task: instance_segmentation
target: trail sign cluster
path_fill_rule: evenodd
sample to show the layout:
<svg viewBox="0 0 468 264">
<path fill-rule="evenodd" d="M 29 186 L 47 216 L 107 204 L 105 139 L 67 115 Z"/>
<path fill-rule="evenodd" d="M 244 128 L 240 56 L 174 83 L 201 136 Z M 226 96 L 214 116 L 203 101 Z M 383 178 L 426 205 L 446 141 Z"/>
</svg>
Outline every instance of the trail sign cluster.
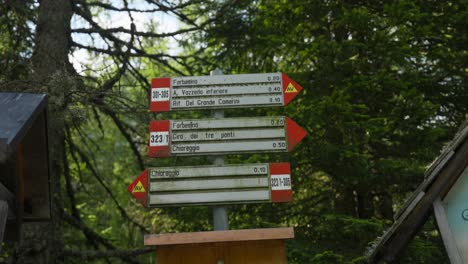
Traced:
<svg viewBox="0 0 468 264">
<path fill-rule="evenodd" d="M 173 206 L 204 205 L 266 202 L 288 202 L 292 200 L 292 186 L 290 163 L 270 163 L 268 164 L 249 164 L 216 166 L 168 167 L 147 168 L 128 187 L 128 191 L 147 208 Z M 159 120 L 150 122 L 149 156 L 155 158 L 175 156 L 217 155 L 268 152 L 290 152 L 306 136 L 306 132 L 288 117 L 283 116 L 263 117 L 178 120 Z M 220 75 L 191 77 L 157 78 L 152 80 L 150 108 L 151 112 L 161 112 L 181 110 L 214 109 L 249 107 L 263 107 L 286 106 L 303 88 L 283 73 L 265 73 L 261 74 Z"/>
</svg>

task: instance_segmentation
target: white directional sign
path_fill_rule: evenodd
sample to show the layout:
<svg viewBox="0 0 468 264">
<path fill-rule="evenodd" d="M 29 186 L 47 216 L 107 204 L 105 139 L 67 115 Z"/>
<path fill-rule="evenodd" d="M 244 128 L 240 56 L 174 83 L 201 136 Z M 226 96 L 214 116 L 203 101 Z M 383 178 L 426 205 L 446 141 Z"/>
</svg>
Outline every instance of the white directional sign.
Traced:
<svg viewBox="0 0 468 264">
<path fill-rule="evenodd" d="M 154 121 L 150 123 L 149 157 L 166 157 L 171 156 L 194 155 L 224 154 L 233 153 L 268 152 L 285 152 L 290 151 L 305 137 L 306 132 L 293 121 L 287 117 L 233 118 L 192 120 L 166 120 Z"/>
<path fill-rule="evenodd" d="M 146 207 L 157 207 L 181 205 L 224 204 L 264 202 L 287 202 L 292 200 L 291 176 L 289 163 L 266 163 L 264 164 L 254 164 L 219 166 L 173 167 L 150 168 L 146 170 L 128 187 L 128 191 Z"/>
<path fill-rule="evenodd" d="M 290 163 L 269 163 L 263 164 L 230 165 L 222 166 L 164 167 L 146 169 L 128 187 L 129 192 L 146 207 L 160 207 L 180 205 L 206 205 L 267 202 L 287 202 L 292 200 Z M 154 158 L 176 156 L 220 155 L 265 152 L 290 152 L 306 135 L 306 131 L 289 118 L 284 116 L 262 117 L 224 118 L 177 120 L 159 120 L 150 122 L 149 156 Z M 184 110 L 286 106 L 303 88 L 284 73 L 273 73 L 222 75 L 164 78 L 154 78 L 151 85 L 150 104 L 150 112 L 162 112 Z"/>
<path fill-rule="evenodd" d="M 179 110 L 208 109 L 223 108 L 254 107 L 277 106 L 286 106 L 303 88 L 283 73 L 262 73 L 257 74 L 218 75 L 208 76 L 185 77 L 163 78 L 156 78 L 152 80 L 150 110 L 154 112 L 161 112 Z"/>
</svg>

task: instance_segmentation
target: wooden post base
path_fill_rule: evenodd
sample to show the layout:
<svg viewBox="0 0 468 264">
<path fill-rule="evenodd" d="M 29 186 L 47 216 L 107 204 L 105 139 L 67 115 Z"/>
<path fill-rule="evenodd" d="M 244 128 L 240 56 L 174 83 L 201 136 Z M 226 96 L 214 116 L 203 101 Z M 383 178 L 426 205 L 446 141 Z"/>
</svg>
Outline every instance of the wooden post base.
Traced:
<svg viewBox="0 0 468 264">
<path fill-rule="evenodd" d="M 263 264 L 287 264 L 285 244 L 284 240 L 265 240 L 263 241 L 253 241 L 231 242 L 197 244 L 179 245 L 161 246 L 156 249 L 156 263 L 159 264 L 205 264 L 209 263 L 216 264 L 220 263 L 227 264 L 246 264 L 250 263 Z"/>
<path fill-rule="evenodd" d="M 169 234 L 163 234 L 149 235 L 145 236 L 145 245 L 156 245 L 156 264 L 162 264 L 247 264 L 253 263 L 260 264 L 286 264 L 287 260 L 285 244 L 285 240 L 294 237 L 294 233 L 293 228 L 274 228 L 270 229 L 235 230 Z"/>
</svg>

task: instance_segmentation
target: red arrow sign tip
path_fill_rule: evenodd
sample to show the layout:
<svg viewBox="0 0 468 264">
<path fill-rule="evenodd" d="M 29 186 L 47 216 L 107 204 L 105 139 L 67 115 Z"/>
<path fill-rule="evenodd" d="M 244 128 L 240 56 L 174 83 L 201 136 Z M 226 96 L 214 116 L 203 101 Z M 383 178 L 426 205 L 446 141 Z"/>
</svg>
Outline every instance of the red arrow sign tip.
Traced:
<svg viewBox="0 0 468 264">
<path fill-rule="evenodd" d="M 288 140 L 288 151 L 292 151 L 293 148 L 306 136 L 307 136 L 307 132 L 301 127 L 291 119 L 288 117 L 286 117 L 287 136 Z"/>
<path fill-rule="evenodd" d="M 290 101 L 294 99 L 297 94 L 302 91 L 303 88 L 293 80 L 289 77 L 286 74 L 282 73 L 282 80 L 284 99 L 284 105 L 286 106 Z"/>
<path fill-rule="evenodd" d="M 138 200 L 145 208 L 147 205 L 147 201 L 148 181 L 148 172 L 149 171 L 145 170 L 128 186 L 128 192 Z"/>
</svg>

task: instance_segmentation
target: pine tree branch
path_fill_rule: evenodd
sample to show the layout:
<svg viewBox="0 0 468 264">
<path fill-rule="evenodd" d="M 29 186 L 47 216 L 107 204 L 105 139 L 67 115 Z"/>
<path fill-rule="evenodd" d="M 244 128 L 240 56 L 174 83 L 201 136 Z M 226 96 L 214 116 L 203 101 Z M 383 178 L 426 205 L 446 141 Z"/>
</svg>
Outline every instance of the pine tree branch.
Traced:
<svg viewBox="0 0 468 264">
<path fill-rule="evenodd" d="M 125 8 L 119 8 L 107 3 L 101 2 L 89 2 L 81 0 L 73 0 L 74 3 L 76 3 L 90 7 L 90 6 L 103 8 L 107 10 L 121 12 L 126 12 L 147 13 L 152 13 L 162 11 L 160 8 L 146 9 L 142 9 L 123 7 Z"/>
<path fill-rule="evenodd" d="M 68 196 L 70 204 L 70 209 L 73 217 L 74 217 L 79 220 L 81 219 L 81 218 L 76 206 L 76 200 L 72 186 L 71 181 L 71 177 L 68 160 L 65 147 L 63 149 L 62 147 L 63 152 L 62 154 L 64 173 L 65 182 L 66 192 Z"/>
<path fill-rule="evenodd" d="M 158 60 L 164 58 L 169 58 L 178 61 L 179 59 L 183 59 L 196 58 L 195 56 L 188 56 L 172 55 L 161 53 L 137 53 L 133 52 L 128 55 L 131 57 L 144 58 L 148 58 Z M 90 46 L 87 46 L 77 42 L 72 42 L 72 46 L 84 49 L 98 53 L 101 53 L 113 56 L 122 56 L 126 53 L 125 52 L 113 50 L 114 49 L 106 49 L 98 48 Z"/>
<path fill-rule="evenodd" d="M 76 199 L 74 193 L 74 191 L 71 184 L 71 175 L 70 173 L 68 159 L 66 153 L 66 148 L 64 147 L 62 148 L 63 152 L 63 161 L 64 175 L 66 188 L 66 192 L 70 202 L 70 208 L 72 213 L 72 217 L 76 219 L 81 222 L 81 217 L 76 205 Z M 87 240 L 95 249 L 99 249 L 99 245 L 98 244 L 88 233 L 84 233 L 85 236 Z M 69 137 L 69 130 L 67 127 L 65 135 Z M 106 262 L 110 264 L 109 260 Z"/>
<path fill-rule="evenodd" d="M 144 165 L 143 159 L 139 151 L 130 134 L 126 131 L 125 127 L 126 125 L 119 119 L 114 111 L 113 111 L 108 107 L 101 107 L 101 111 L 110 117 L 113 121 L 121 133 L 125 138 L 129 144 L 133 152 L 137 159 L 138 163 L 139 166 L 141 170 L 144 170 L 145 166 Z"/>
<path fill-rule="evenodd" d="M 135 31 L 134 34 L 136 36 L 142 37 L 159 38 L 163 38 L 172 37 L 186 33 L 192 32 L 201 29 L 198 27 L 193 27 L 185 29 L 180 29 L 172 32 L 162 33 L 145 32 L 139 31 Z M 73 34 L 74 33 L 87 34 L 100 33 L 104 31 L 107 33 L 118 33 L 131 34 L 131 30 L 128 29 L 123 27 L 109 28 L 100 28 L 92 27 L 90 28 L 76 28 L 71 30 Z"/>
<path fill-rule="evenodd" d="M 178 69 L 174 67 L 164 60 L 159 56 L 154 56 L 149 54 L 145 51 L 134 46 L 131 42 L 127 42 L 113 35 L 113 33 L 120 33 L 133 34 L 136 36 L 141 36 L 159 38 L 178 35 L 198 30 L 204 30 L 205 27 L 222 18 L 223 15 L 227 12 L 228 8 L 238 3 L 238 0 L 232 0 L 234 1 L 229 1 L 222 6 L 216 16 L 198 25 L 194 24 L 193 28 L 185 29 L 167 33 L 158 34 L 150 32 L 141 32 L 131 29 L 130 30 L 122 27 L 116 28 L 105 29 L 100 26 L 92 18 L 91 12 L 87 6 L 83 6 L 83 9 L 76 7 L 76 13 L 88 22 L 91 26 L 91 28 L 73 29 L 78 33 L 86 33 L 88 34 L 95 33 L 99 34 L 102 38 L 111 40 L 117 45 L 126 46 L 134 51 L 131 57 L 144 57 L 156 60 L 172 71 L 181 75 L 186 75 Z M 184 16 L 175 11 L 176 9 L 164 6 L 160 2 L 150 1 L 148 2 L 159 6 L 164 11 L 174 11 L 176 15 L 178 14 L 180 19 L 184 19 Z M 189 66 L 183 62 L 178 61 L 176 57 L 170 57 L 185 67 Z M 104 52 L 103 50 L 93 49 L 97 52 Z M 85 48 L 82 44 L 80 48 Z M 73 44 L 77 46 L 78 42 Z"/>
<path fill-rule="evenodd" d="M 104 182 L 97 172 L 94 166 L 84 152 L 76 146 L 70 138 L 66 138 L 69 146 L 72 151 L 77 153 L 80 157 L 83 162 L 88 166 L 92 174 L 104 189 L 114 203 L 121 215 L 123 217 L 136 226 L 144 233 L 149 233 L 149 231 L 145 227 L 138 223 L 130 217 L 124 209 L 117 200 L 114 195 L 110 189 Z"/>
<path fill-rule="evenodd" d="M 83 183 L 84 183 L 83 174 L 81 169 L 79 160 L 75 152 L 69 150 L 69 152 L 73 161 L 76 165 L 76 167 L 78 174 L 79 179 L 79 183 L 84 192 L 89 196 L 91 196 L 91 194 L 90 192 Z M 70 137 L 70 133 L 68 133 L 68 136 L 66 133 L 66 137 Z"/>
<path fill-rule="evenodd" d="M 108 249 L 110 249 L 115 250 L 116 248 L 113 244 L 109 242 L 109 241 L 98 234 L 93 230 L 88 227 L 81 221 L 62 211 L 62 218 L 68 223 L 76 228 L 80 229 L 85 235 L 86 236 L 103 245 Z M 128 256 L 122 255 L 124 256 L 120 256 L 120 258 L 130 263 L 138 263 Z M 63 251 L 61 252 L 65 252 L 67 251 Z"/>
</svg>

